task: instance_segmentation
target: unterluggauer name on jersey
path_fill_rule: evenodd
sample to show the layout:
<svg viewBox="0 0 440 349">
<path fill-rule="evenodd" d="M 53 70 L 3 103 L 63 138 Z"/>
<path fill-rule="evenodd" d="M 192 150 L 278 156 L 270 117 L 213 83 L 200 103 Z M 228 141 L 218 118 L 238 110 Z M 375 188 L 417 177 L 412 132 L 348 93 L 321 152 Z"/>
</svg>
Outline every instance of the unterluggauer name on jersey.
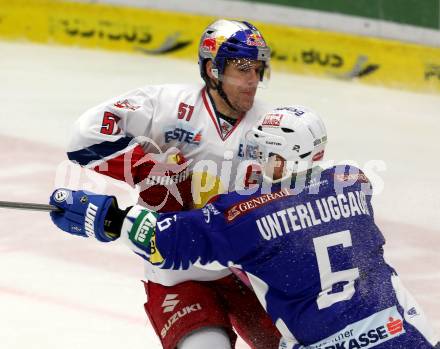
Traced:
<svg viewBox="0 0 440 349">
<path fill-rule="evenodd" d="M 282 236 L 288 233 L 297 231 L 333 221 L 353 217 L 359 215 L 370 215 L 365 194 L 361 190 L 335 196 L 330 196 L 294 206 L 263 216 L 256 221 L 259 232 L 265 240 L 271 240 Z"/>
</svg>

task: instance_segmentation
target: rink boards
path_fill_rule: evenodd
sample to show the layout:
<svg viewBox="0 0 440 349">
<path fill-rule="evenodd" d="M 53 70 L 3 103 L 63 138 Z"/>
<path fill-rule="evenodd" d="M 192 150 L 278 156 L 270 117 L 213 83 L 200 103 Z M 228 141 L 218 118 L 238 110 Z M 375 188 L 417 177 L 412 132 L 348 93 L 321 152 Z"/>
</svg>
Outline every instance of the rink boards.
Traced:
<svg viewBox="0 0 440 349">
<path fill-rule="evenodd" d="M 107 5 L 56 1 L 19 0 L 12 2 L 0 0 L 0 38 L 11 40 L 29 40 L 35 42 L 56 44 L 121 51 L 136 52 L 141 54 L 164 55 L 197 61 L 196 53 L 200 34 L 204 27 L 217 18 L 182 13 Z M 440 48 L 435 48 L 389 40 L 380 39 L 255 22 L 264 35 L 272 49 L 272 66 L 277 70 L 296 73 L 347 80 L 354 80 L 372 84 L 436 93 L 440 92 Z"/>
</svg>

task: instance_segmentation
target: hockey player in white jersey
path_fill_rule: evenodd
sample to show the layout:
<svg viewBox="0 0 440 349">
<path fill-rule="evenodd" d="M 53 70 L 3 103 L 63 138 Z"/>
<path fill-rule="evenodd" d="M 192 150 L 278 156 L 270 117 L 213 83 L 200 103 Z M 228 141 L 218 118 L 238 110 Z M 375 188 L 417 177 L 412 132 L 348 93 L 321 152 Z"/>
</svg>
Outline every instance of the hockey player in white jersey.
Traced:
<svg viewBox="0 0 440 349">
<path fill-rule="evenodd" d="M 251 172 L 242 167 L 244 138 L 246 133 L 268 108 L 254 99 L 258 85 L 264 83 L 269 75 L 270 50 L 260 32 L 251 23 L 225 20 L 218 20 L 207 27 L 201 38 L 199 48 L 199 66 L 204 85 L 173 85 L 145 86 L 105 102 L 87 111 L 75 124 L 68 152 L 68 158 L 80 165 L 131 184 L 141 186 L 140 204 L 162 212 L 176 211 L 204 204 L 211 194 L 236 189 L 237 169 L 245 174 L 244 181 L 251 180 L 245 176 Z M 145 287 L 148 298 L 145 308 L 151 322 L 165 349 L 193 349 L 210 347 L 221 349 L 233 347 L 236 339 L 232 326 L 253 349 L 277 348 L 280 335 L 260 305 L 253 292 L 228 270 L 213 272 L 194 267 L 186 271 L 159 270 L 146 263 Z M 175 322 L 176 315 L 195 304 L 201 305 Z M 157 262 L 161 261 L 160 253 L 153 253 L 152 258 Z M 179 304 L 175 307 L 167 307 L 166 304 Z"/>
<path fill-rule="evenodd" d="M 315 113 L 301 106 L 278 108 L 264 116 L 248 135 L 248 153 L 260 164 L 264 182 L 252 192 L 234 192 L 220 196 L 213 202 L 198 210 L 159 214 L 139 206 L 123 211 L 108 206 L 116 204 L 114 197 L 60 189 L 53 194 L 50 203 L 64 209 L 62 213 L 52 212 L 51 217 L 58 228 L 73 234 L 89 236 L 86 213 L 92 203 L 96 208 L 96 219 L 90 227 L 98 239 L 109 239 L 109 231 L 127 241 L 135 253 L 147 259 L 151 256 L 150 241 L 156 235 L 156 247 L 165 258 L 160 267 L 186 269 L 194 263 L 207 267 L 236 265 L 247 273 L 261 302 L 284 336 L 279 349 L 353 349 L 357 348 L 398 349 L 440 349 L 439 339 L 418 303 L 404 287 L 397 274 L 384 257 L 385 240 L 375 221 L 371 200 L 373 191 L 367 176 L 359 169 L 349 164 L 320 168 L 317 162 L 323 158 L 327 137 L 324 123 Z M 104 219 L 113 222 L 115 230 L 104 226 Z"/>
</svg>

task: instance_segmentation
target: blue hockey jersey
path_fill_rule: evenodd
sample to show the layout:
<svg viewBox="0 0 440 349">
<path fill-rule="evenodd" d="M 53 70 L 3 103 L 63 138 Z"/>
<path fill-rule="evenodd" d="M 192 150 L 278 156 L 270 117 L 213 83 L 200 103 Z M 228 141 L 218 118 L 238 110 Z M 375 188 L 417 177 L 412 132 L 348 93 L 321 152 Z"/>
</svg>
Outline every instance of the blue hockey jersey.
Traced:
<svg viewBox="0 0 440 349">
<path fill-rule="evenodd" d="M 184 269 L 194 263 L 208 266 L 213 263 L 226 267 L 235 265 L 246 272 L 259 299 L 285 338 L 285 348 L 406 348 L 432 348 L 436 341 L 426 327 L 426 321 L 419 306 L 403 289 L 394 271 L 385 261 L 383 255 L 384 238 L 374 221 L 371 199 L 372 189 L 367 177 L 355 167 L 338 166 L 316 173 L 301 185 L 293 188 L 282 183 L 269 188 L 262 186 L 252 195 L 236 192 L 222 195 L 214 202 L 199 210 L 159 215 L 156 226 L 155 247 L 163 258 L 161 268 Z"/>
</svg>

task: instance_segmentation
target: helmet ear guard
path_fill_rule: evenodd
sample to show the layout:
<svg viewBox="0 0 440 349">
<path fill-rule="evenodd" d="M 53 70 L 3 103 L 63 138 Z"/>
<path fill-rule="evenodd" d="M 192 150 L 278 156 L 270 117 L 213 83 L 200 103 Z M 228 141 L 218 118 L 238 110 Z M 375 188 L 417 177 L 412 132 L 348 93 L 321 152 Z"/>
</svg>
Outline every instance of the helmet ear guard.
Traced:
<svg viewBox="0 0 440 349">
<path fill-rule="evenodd" d="M 213 76 L 217 79 L 219 78 L 219 76 L 218 69 L 216 68 L 211 68 L 211 72 Z"/>
</svg>

